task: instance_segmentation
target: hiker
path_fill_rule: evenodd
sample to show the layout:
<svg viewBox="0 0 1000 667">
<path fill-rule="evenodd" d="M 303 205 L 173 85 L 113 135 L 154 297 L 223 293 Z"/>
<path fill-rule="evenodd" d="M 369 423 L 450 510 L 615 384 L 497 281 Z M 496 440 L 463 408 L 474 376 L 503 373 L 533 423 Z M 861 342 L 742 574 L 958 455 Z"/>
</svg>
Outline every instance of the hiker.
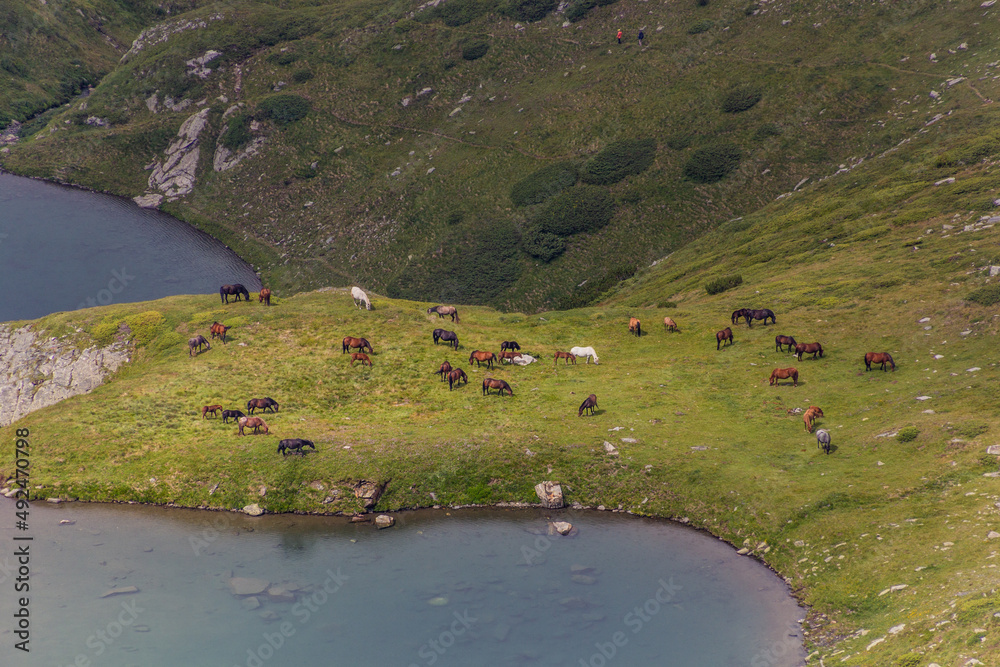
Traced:
<svg viewBox="0 0 1000 667">
<path fill-rule="evenodd" d="M 621 44 L 622 42 L 623 33 L 622 29 L 619 29 L 617 34 L 617 38 L 618 44 Z"/>
<path fill-rule="evenodd" d="M 643 30 L 640 29 L 639 33 L 638 34 L 638 41 L 641 48 L 643 45 L 644 34 Z"/>
</svg>

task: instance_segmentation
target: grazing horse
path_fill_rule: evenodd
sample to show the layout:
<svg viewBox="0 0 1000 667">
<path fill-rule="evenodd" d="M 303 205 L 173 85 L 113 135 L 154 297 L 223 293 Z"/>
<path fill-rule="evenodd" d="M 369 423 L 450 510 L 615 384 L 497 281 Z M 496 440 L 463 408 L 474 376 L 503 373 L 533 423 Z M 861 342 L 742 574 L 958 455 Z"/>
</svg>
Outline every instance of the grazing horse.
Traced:
<svg viewBox="0 0 1000 667">
<path fill-rule="evenodd" d="M 728 327 L 723 330 L 716 332 L 717 344 L 717 352 L 720 348 L 720 346 L 723 341 L 728 340 L 730 345 L 734 343 L 733 333 L 730 327 Z"/>
<path fill-rule="evenodd" d="M 352 297 L 357 308 L 360 308 L 363 303 L 367 311 L 374 310 L 366 293 L 360 288 L 354 285 L 351 289 Z"/>
<path fill-rule="evenodd" d="M 663 323 L 665 331 L 675 332 L 679 332 L 679 328 L 673 319 L 669 317 L 664 317 Z"/>
<path fill-rule="evenodd" d="M 747 325 L 752 328 L 752 320 L 763 320 L 765 326 L 767 323 L 767 319 L 771 319 L 773 324 L 776 324 L 776 319 L 773 311 L 767 309 L 751 310 L 747 309 L 744 315 Z"/>
<path fill-rule="evenodd" d="M 474 350 L 470 355 L 468 363 L 471 364 L 474 360 L 477 364 L 477 366 L 481 366 L 482 363 L 487 363 L 488 368 L 492 369 L 494 361 L 498 358 L 493 352 Z"/>
<path fill-rule="evenodd" d="M 244 429 L 252 427 L 254 430 L 254 434 L 258 434 L 262 427 L 265 434 L 269 433 L 268 427 L 264 420 L 258 417 L 243 417 L 238 420 L 239 428 L 239 435 L 245 435 Z"/>
<path fill-rule="evenodd" d="M 629 325 L 628 328 L 629 332 L 634 334 L 638 337 L 642 336 L 641 335 L 641 324 L 639 319 L 634 317 L 630 317 Z"/>
<path fill-rule="evenodd" d="M 289 454 L 298 454 L 305 456 L 306 452 L 304 448 L 309 447 L 315 451 L 315 446 L 312 441 L 296 438 L 294 439 L 284 439 L 280 441 L 278 446 L 277 451 L 285 456 Z"/>
<path fill-rule="evenodd" d="M 872 363 L 879 363 L 882 371 L 886 371 L 886 365 L 888 362 L 893 372 L 895 369 L 895 364 L 891 355 L 887 352 L 877 353 L 870 352 L 865 355 L 864 359 L 866 367 L 866 371 L 870 371 Z"/>
<path fill-rule="evenodd" d="M 792 351 L 792 350 L 797 343 L 794 338 L 795 337 L 779 335 L 775 337 L 776 351 L 784 351 L 783 348 L 784 345 L 788 345 L 788 351 Z"/>
<path fill-rule="evenodd" d="M 493 378 L 484 378 L 482 386 L 482 390 L 484 396 L 490 393 L 490 389 L 498 389 L 498 395 L 502 396 L 505 390 L 512 396 L 513 396 L 512 389 L 506 381 Z"/>
<path fill-rule="evenodd" d="M 211 338 L 213 339 L 217 337 L 221 338 L 222 342 L 226 345 L 226 336 L 228 329 L 233 328 L 230 326 L 225 326 L 215 321 L 210 328 Z"/>
<path fill-rule="evenodd" d="M 242 295 L 248 303 L 249 301 L 249 291 L 241 284 L 235 284 L 231 285 L 222 285 L 220 288 L 220 300 L 227 304 L 229 303 L 228 296 L 235 295 L 235 301 L 240 301 Z"/>
<path fill-rule="evenodd" d="M 514 364 L 514 359 L 521 356 L 519 352 L 512 351 L 508 350 L 509 351 L 502 351 L 499 356 L 499 362 L 503 363 L 505 359 L 509 364 Z"/>
<path fill-rule="evenodd" d="M 217 416 L 217 413 L 223 409 L 223 405 L 211 405 L 209 406 L 204 406 L 202 409 L 202 415 L 205 420 L 207 413 L 212 413 L 213 417 Z"/>
<path fill-rule="evenodd" d="M 432 333 L 435 345 L 440 339 L 453 346 L 456 351 L 459 346 L 459 342 L 457 334 L 455 332 L 442 329 L 435 329 Z"/>
<path fill-rule="evenodd" d="M 222 417 L 223 423 L 228 423 L 229 419 L 237 420 L 246 416 L 242 411 L 238 410 L 222 410 Z"/>
<path fill-rule="evenodd" d="M 270 306 L 271 290 L 267 288 L 261 288 L 259 295 L 259 302 L 264 304 L 266 306 Z"/>
<path fill-rule="evenodd" d="M 741 308 L 734 311 L 731 315 L 731 324 L 737 324 L 738 320 L 745 317 L 749 310 L 745 308 Z"/>
<path fill-rule="evenodd" d="M 440 319 L 447 315 L 451 317 L 451 322 L 461 322 L 456 308 L 453 306 L 438 305 L 427 309 L 427 314 L 436 313 Z"/>
<path fill-rule="evenodd" d="M 509 350 L 512 351 L 520 350 L 521 346 L 515 341 L 502 341 L 500 348 L 501 352 Z"/>
<path fill-rule="evenodd" d="M 439 369 L 436 373 L 439 374 L 441 381 L 444 381 L 449 373 L 454 369 L 448 361 L 444 361 L 441 365 Z"/>
<path fill-rule="evenodd" d="M 571 361 L 575 366 L 576 362 L 576 357 L 573 353 L 569 352 L 560 351 L 556 351 L 554 357 L 556 365 L 559 358 L 565 359 L 565 364 L 568 365 Z"/>
<path fill-rule="evenodd" d="M 813 429 L 815 419 L 818 417 L 823 417 L 825 416 L 821 408 L 817 406 L 810 406 L 803 415 L 804 424 L 807 432 L 811 433 Z"/>
<path fill-rule="evenodd" d="M 598 357 L 593 347 L 587 346 L 589 347 L 575 347 L 571 348 L 570 353 L 576 357 L 586 357 L 589 365 L 591 356 L 595 365 L 598 365 Z"/>
<path fill-rule="evenodd" d="M 279 409 L 278 403 L 269 397 L 264 398 L 250 399 L 247 404 L 247 409 L 250 415 L 253 415 L 255 409 L 262 409 L 265 413 L 269 410 L 276 413 Z"/>
<path fill-rule="evenodd" d="M 188 340 L 189 352 L 189 357 L 192 356 L 196 348 L 197 348 L 199 354 L 202 352 L 201 347 L 204 346 L 207 350 L 212 348 L 209 343 L 202 334 Z"/>
<path fill-rule="evenodd" d="M 831 438 L 829 432 L 823 428 L 816 431 L 818 447 L 823 449 L 827 455 L 831 452 Z"/>
<path fill-rule="evenodd" d="M 351 353 L 351 364 L 352 368 L 356 361 L 360 361 L 363 366 L 367 364 L 370 368 L 374 365 L 368 355 L 363 353 L 357 352 L 359 353 Z"/>
<path fill-rule="evenodd" d="M 448 373 L 449 390 L 451 391 L 454 385 L 456 385 L 460 382 L 468 383 L 468 378 L 465 372 L 461 368 L 456 368 Z"/>
<path fill-rule="evenodd" d="M 578 411 L 578 417 L 581 417 L 585 411 L 589 409 L 592 416 L 594 415 L 595 408 L 597 407 L 597 398 L 595 394 L 591 394 L 584 400 L 580 407 Z"/>
<path fill-rule="evenodd" d="M 770 377 L 770 385 L 774 386 L 779 379 L 793 379 L 793 386 L 797 386 L 798 372 L 796 368 L 790 367 L 791 368 L 778 369 L 774 369 Z"/>
<path fill-rule="evenodd" d="M 801 362 L 803 353 L 812 353 L 814 359 L 823 356 L 823 350 L 822 345 L 818 342 L 814 343 L 804 344 L 795 344 L 795 355 Z"/>
<path fill-rule="evenodd" d="M 367 349 L 369 353 L 374 354 L 373 349 L 368 340 L 364 338 L 357 338 L 348 336 L 343 338 L 342 343 L 342 354 L 345 353 L 354 348 L 358 348 L 359 351 L 363 351 Z"/>
</svg>

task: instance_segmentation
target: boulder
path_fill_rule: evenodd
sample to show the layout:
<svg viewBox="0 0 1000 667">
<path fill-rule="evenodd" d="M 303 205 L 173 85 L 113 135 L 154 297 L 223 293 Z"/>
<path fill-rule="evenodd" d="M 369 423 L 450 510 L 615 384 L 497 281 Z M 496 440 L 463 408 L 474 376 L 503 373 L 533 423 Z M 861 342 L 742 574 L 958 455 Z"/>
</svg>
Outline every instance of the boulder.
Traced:
<svg viewBox="0 0 1000 667">
<path fill-rule="evenodd" d="M 543 481 L 535 486 L 535 491 L 541 501 L 543 507 L 550 509 L 557 509 L 565 506 L 563 494 L 561 487 L 558 483 L 550 481 Z"/>
<path fill-rule="evenodd" d="M 395 518 L 391 516 L 387 515 L 378 515 L 375 519 L 375 524 L 377 528 L 382 529 L 390 527 L 395 524 Z"/>
<path fill-rule="evenodd" d="M 267 591 L 270 586 L 270 582 L 261 579 L 240 577 L 233 577 L 228 582 L 232 594 L 238 596 L 252 596 L 259 595 Z"/>
<path fill-rule="evenodd" d="M 242 510 L 247 515 L 256 517 L 264 514 L 264 511 L 258 504 L 254 503 L 243 507 Z"/>
<path fill-rule="evenodd" d="M 572 523 L 561 521 L 556 521 L 554 522 L 550 522 L 551 527 L 557 532 L 561 535 L 566 535 L 570 533 L 573 529 Z"/>
</svg>

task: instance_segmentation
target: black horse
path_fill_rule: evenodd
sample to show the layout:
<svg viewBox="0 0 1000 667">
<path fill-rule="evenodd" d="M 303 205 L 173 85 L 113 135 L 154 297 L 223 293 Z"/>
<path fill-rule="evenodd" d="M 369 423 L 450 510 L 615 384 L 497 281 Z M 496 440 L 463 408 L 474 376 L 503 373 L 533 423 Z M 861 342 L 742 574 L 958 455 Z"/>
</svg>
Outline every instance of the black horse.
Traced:
<svg viewBox="0 0 1000 667">
<path fill-rule="evenodd" d="M 769 309 L 760 309 L 758 310 L 746 310 L 744 316 L 746 320 L 748 327 L 752 327 L 752 320 L 763 320 L 766 326 L 769 317 L 773 323 L 776 323 L 776 319 L 774 313 Z"/>
<path fill-rule="evenodd" d="M 437 344 L 439 340 L 445 341 L 448 345 L 453 345 L 454 349 L 457 350 L 459 345 L 458 335 L 455 332 L 442 329 L 435 329 L 433 332 L 434 343 Z"/>
<path fill-rule="evenodd" d="M 508 350 L 515 351 L 521 349 L 521 346 L 515 341 L 503 341 L 500 348 L 501 352 Z"/>
<path fill-rule="evenodd" d="M 731 315 L 731 324 L 736 324 L 739 319 L 746 317 L 747 313 L 751 311 L 745 308 L 741 308 L 734 311 Z"/>
<path fill-rule="evenodd" d="M 241 295 L 249 303 L 249 291 L 241 284 L 234 284 L 232 285 L 224 285 L 220 287 L 220 297 L 223 303 L 229 304 L 228 297 L 231 295 L 235 295 L 235 301 L 241 300 Z"/>
<path fill-rule="evenodd" d="M 235 421 L 242 417 L 246 416 L 242 411 L 238 410 L 223 410 L 222 415 L 223 423 L 228 423 L 229 418 Z"/>
<path fill-rule="evenodd" d="M 304 456 L 306 453 L 304 447 L 312 448 L 315 452 L 315 446 L 312 441 L 297 438 L 295 439 L 287 439 L 281 440 L 276 451 L 286 456 L 289 454 L 299 454 Z"/>
<path fill-rule="evenodd" d="M 255 409 L 261 409 L 265 412 L 270 409 L 273 412 L 277 412 L 279 408 L 279 403 L 268 397 L 263 398 L 250 399 L 247 404 L 247 409 L 250 415 L 253 415 Z"/>
</svg>

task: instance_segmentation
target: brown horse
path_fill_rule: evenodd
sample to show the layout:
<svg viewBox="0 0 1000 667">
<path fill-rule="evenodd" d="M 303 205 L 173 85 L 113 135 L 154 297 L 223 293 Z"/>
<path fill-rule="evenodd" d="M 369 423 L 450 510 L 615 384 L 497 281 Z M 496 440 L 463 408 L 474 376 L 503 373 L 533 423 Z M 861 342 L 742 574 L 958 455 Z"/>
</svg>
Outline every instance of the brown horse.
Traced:
<svg viewBox="0 0 1000 667">
<path fill-rule="evenodd" d="M 823 350 L 822 345 L 818 342 L 814 343 L 804 344 L 795 344 L 795 355 L 801 362 L 803 353 L 812 353 L 815 360 L 818 354 L 819 358 L 823 356 Z"/>
<path fill-rule="evenodd" d="M 673 319 L 669 317 L 664 317 L 664 325 L 665 331 L 675 332 L 679 332 L 679 328 Z"/>
<path fill-rule="evenodd" d="M 253 415 L 255 409 L 260 409 L 265 412 L 269 410 L 276 413 L 279 409 L 279 404 L 273 399 L 269 397 L 257 398 L 248 400 L 247 405 L 247 409 L 250 415 Z"/>
<path fill-rule="evenodd" d="M 271 289 L 265 288 L 261 288 L 259 295 L 259 302 L 264 304 L 266 306 L 270 306 Z"/>
<path fill-rule="evenodd" d="M 454 385 L 456 385 L 460 382 L 468 383 L 468 378 L 465 372 L 461 368 L 457 368 L 448 373 L 449 390 L 451 391 Z"/>
<path fill-rule="evenodd" d="M 491 378 L 484 378 L 482 386 L 482 390 L 484 396 L 490 393 L 490 389 L 497 389 L 501 397 L 506 390 L 513 397 L 513 393 L 511 388 L 507 382 L 502 380 Z"/>
<path fill-rule="evenodd" d="M 374 354 L 374 351 L 368 340 L 364 338 L 357 338 L 348 336 L 348 337 L 343 338 L 342 345 L 342 354 L 345 353 L 354 348 L 358 348 L 359 351 L 363 351 L 367 349 L 369 353 Z"/>
<path fill-rule="evenodd" d="M 367 354 L 362 353 L 351 353 L 351 361 L 350 365 L 353 366 L 356 361 L 360 361 L 364 367 L 366 364 L 370 367 L 374 366 L 371 360 Z"/>
<path fill-rule="evenodd" d="M 778 369 L 774 369 L 770 377 L 770 385 L 774 386 L 779 379 L 793 379 L 793 386 L 797 386 L 798 372 L 796 368 L 789 367 L 791 368 Z"/>
<path fill-rule="evenodd" d="M 728 327 L 716 333 L 717 343 L 717 351 L 719 350 L 721 345 L 722 341 L 728 340 L 731 346 L 734 341 L 733 337 L 733 333 L 730 327 Z"/>
<path fill-rule="evenodd" d="M 818 417 L 823 417 L 825 416 L 821 408 L 817 406 L 810 406 L 803 415 L 804 424 L 807 432 L 812 433 L 815 419 Z"/>
<path fill-rule="evenodd" d="M 786 344 L 788 347 L 788 351 L 792 351 L 795 345 L 798 345 L 793 337 L 789 336 L 779 335 L 775 337 L 776 351 L 784 351 L 783 348 Z"/>
<path fill-rule="evenodd" d="M 439 369 L 436 373 L 439 374 L 441 381 L 444 381 L 449 373 L 454 369 L 448 361 L 444 361 L 441 365 Z"/>
<path fill-rule="evenodd" d="M 578 411 L 578 417 L 581 417 L 584 412 L 589 409 L 592 416 L 597 406 L 597 398 L 595 394 L 590 394 L 584 401 L 581 405 Z"/>
<path fill-rule="evenodd" d="M 496 359 L 496 355 L 491 352 L 474 350 L 469 357 L 469 361 L 470 365 L 474 360 L 477 364 L 477 366 L 481 366 L 481 363 L 487 363 L 488 368 L 492 368 L 493 364 Z"/>
<path fill-rule="evenodd" d="M 440 305 L 426 309 L 428 314 L 435 313 L 441 318 L 447 315 L 451 317 L 451 321 L 456 322 L 460 322 L 457 310 L 454 306 L 448 306 Z"/>
<path fill-rule="evenodd" d="M 205 420 L 207 413 L 212 413 L 213 417 L 217 416 L 218 411 L 224 410 L 222 405 L 211 405 L 209 406 L 204 406 L 202 409 L 202 415 Z"/>
<path fill-rule="evenodd" d="M 559 358 L 565 359 L 565 364 L 569 364 L 571 361 L 575 366 L 576 362 L 576 356 L 569 352 L 560 351 L 556 351 L 554 357 L 556 365 Z"/>
<path fill-rule="evenodd" d="M 224 344 L 226 344 L 226 335 L 228 330 L 232 326 L 225 326 L 215 321 L 210 328 L 211 338 L 213 339 L 217 337 L 221 339 Z"/>
<path fill-rule="evenodd" d="M 639 319 L 634 317 L 630 317 L 629 326 L 628 328 L 629 332 L 634 334 L 638 337 L 642 336 L 641 335 L 641 324 Z"/>
<path fill-rule="evenodd" d="M 870 371 L 872 363 L 878 363 L 882 371 L 886 371 L 886 364 L 890 365 L 892 371 L 895 371 L 895 364 L 891 355 L 887 352 L 877 353 L 870 352 L 865 355 L 864 359 L 866 367 L 866 371 Z"/>
<path fill-rule="evenodd" d="M 508 363 L 513 364 L 514 358 L 521 356 L 519 352 L 514 351 L 510 350 L 506 350 L 501 352 L 499 356 L 499 362 L 503 363 L 506 359 Z"/>
<path fill-rule="evenodd" d="M 261 427 L 266 435 L 269 433 L 268 427 L 264 420 L 258 417 L 243 417 L 238 420 L 239 426 L 239 435 L 245 435 L 244 429 L 252 427 L 254 430 L 254 434 L 259 434 Z"/>
</svg>

